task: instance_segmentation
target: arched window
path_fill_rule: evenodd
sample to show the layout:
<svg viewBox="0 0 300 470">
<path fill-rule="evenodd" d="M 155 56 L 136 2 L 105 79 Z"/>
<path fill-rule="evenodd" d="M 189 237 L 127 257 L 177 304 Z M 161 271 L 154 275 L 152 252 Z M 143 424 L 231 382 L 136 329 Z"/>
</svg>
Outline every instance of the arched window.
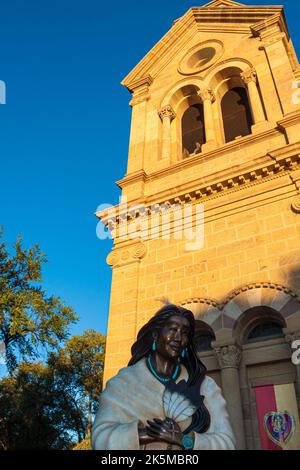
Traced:
<svg viewBox="0 0 300 470">
<path fill-rule="evenodd" d="M 204 115 L 203 108 L 203 104 L 196 104 L 191 106 L 187 109 L 183 115 L 182 120 L 182 141 L 183 157 L 188 157 L 190 154 L 199 153 L 201 152 L 201 147 L 205 142 Z"/>
<path fill-rule="evenodd" d="M 246 344 L 263 341 L 283 337 L 283 328 L 286 328 L 286 322 L 279 312 L 270 307 L 264 306 L 260 306 L 256 307 L 252 307 L 241 315 L 236 322 L 233 329 L 233 334 L 239 344 Z"/>
<path fill-rule="evenodd" d="M 195 324 L 195 336 L 194 341 L 196 352 L 199 353 L 212 350 L 212 341 L 215 341 L 215 336 L 214 332 L 210 326 L 204 322 L 196 319 Z"/>
<path fill-rule="evenodd" d="M 251 343 L 260 341 L 264 341 L 270 339 L 278 338 L 283 337 L 283 332 L 282 327 L 278 324 L 274 322 L 265 322 L 258 325 L 252 329 L 248 335 L 246 342 Z"/>
<path fill-rule="evenodd" d="M 251 134 L 251 127 L 253 123 L 251 112 L 246 89 L 241 87 L 236 87 L 228 91 L 224 96 L 221 103 L 223 121 L 225 137 L 225 141 L 228 142 L 232 141 L 239 136 L 245 136 Z"/>
</svg>

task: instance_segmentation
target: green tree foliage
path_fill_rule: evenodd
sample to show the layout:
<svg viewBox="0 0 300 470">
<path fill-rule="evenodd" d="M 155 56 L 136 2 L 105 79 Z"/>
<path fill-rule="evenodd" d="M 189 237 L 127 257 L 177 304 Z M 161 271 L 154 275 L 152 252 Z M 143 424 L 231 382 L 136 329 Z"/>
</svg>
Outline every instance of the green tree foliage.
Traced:
<svg viewBox="0 0 300 470">
<path fill-rule="evenodd" d="M 10 376 L 0 381 L 0 449 L 18 450 L 23 449 L 29 450 L 54 449 L 68 449 L 72 444 L 72 424 L 77 418 L 76 414 L 83 414 L 65 398 L 55 383 L 53 372 L 50 368 L 39 363 L 33 364 L 22 363 Z"/>
<path fill-rule="evenodd" d="M 78 442 L 76 447 L 80 450 L 89 448 L 91 416 L 97 409 L 99 396 L 102 388 L 105 336 L 92 330 L 88 330 L 81 336 L 75 336 L 66 342 L 65 346 L 50 354 L 46 365 L 39 363 L 29 364 L 23 363 L 8 377 L 0 380 L 0 449 L 65 449 L 74 447 L 74 442 Z"/>
<path fill-rule="evenodd" d="M 51 353 L 49 360 L 49 364 L 58 371 L 58 377 L 68 373 L 72 378 L 74 382 L 74 387 L 77 391 L 77 399 L 81 404 L 81 408 L 87 418 L 87 425 L 86 434 L 89 438 L 92 416 L 96 413 L 102 388 L 104 361 L 105 337 L 99 333 L 93 330 L 88 330 L 80 336 L 73 336 L 70 340 L 66 341 L 65 347 L 60 349 L 57 354 Z"/>
<path fill-rule="evenodd" d="M 26 360 L 38 357 L 37 350 L 39 346 L 53 348 L 68 337 L 69 325 L 75 322 L 77 318 L 72 308 L 68 306 L 57 296 L 48 296 L 42 288 L 42 267 L 46 262 L 46 258 L 37 245 L 27 249 L 22 247 L 22 240 L 20 236 L 14 246 L 15 251 L 12 256 L 8 253 L 6 244 L 3 240 L 3 231 L 0 226 L 0 341 L 4 342 L 6 349 L 6 359 L 8 370 L 11 371 L 18 365 L 18 359 Z"/>
</svg>

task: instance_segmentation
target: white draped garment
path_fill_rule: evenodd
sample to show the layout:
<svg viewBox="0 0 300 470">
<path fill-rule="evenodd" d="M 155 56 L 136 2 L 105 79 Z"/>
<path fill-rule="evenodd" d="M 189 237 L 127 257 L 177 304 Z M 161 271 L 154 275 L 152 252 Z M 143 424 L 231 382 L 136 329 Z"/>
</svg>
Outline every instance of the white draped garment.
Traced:
<svg viewBox="0 0 300 470">
<path fill-rule="evenodd" d="M 137 450 L 141 449 L 158 450 L 167 449 L 168 444 L 157 442 L 140 447 L 138 433 L 138 422 L 140 421 L 147 425 L 147 421 L 156 418 L 163 420 L 166 418 L 163 406 L 163 394 L 166 387 L 154 377 L 148 369 L 144 358 L 134 365 L 121 369 L 117 375 L 108 381 L 106 388 L 100 397 L 100 406 L 92 427 L 91 436 L 92 449 L 97 450 Z M 212 378 L 206 376 L 200 388 L 200 394 L 204 396 L 204 403 L 210 414 L 211 420 L 210 426 L 207 432 L 201 434 L 195 433 L 194 450 L 235 450 L 235 440 L 226 407 L 226 403 L 220 389 Z M 180 376 L 176 382 L 188 379 L 187 370 L 183 366 Z M 182 431 L 186 430 L 191 422 L 191 417 L 179 424 Z M 172 449 L 180 449 L 177 445 Z"/>
</svg>

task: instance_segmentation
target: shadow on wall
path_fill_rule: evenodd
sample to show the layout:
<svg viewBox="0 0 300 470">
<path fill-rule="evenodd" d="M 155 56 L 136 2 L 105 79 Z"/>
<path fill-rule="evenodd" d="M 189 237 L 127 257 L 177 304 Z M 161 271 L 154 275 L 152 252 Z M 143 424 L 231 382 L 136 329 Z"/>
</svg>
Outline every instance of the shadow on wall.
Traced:
<svg viewBox="0 0 300 470">
<path fill-rule="evenodd" d="M 288 287 L 292 290 L 299 296 L 300 296 L 300 264 L 296 264 L 292 268 L 288 270 L 287 274 L 288 278 L 287 283 L 287 287 Z"/>
</svg>

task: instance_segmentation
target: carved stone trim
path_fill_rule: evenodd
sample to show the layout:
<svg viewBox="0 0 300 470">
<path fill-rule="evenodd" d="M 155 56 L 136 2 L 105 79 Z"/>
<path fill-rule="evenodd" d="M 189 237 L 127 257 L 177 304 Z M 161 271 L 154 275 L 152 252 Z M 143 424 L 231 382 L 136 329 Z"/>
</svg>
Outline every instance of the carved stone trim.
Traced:
<svg viewBox="0 0 300 470">
<path fill-rule="evenodd" d="M 107 264 L 113 268 L 117 266 L 123 266 L 135 262 L 139 261 L 145 257 L 147 252 L 146 244 L 139 242 L 132 247 L 128 247 L 123 249 L 115 249 L 107 256 L 106 260 Z"/>
<path fill-rule="evenodd" d="M 291 346 L 294 341 L 299 341 L 300 339 L 300 331 L 295 331 L 297 332 L 289 333 L 285 336 L 285 338 L 286 342 L 290 344 Z"/>
<path fill-rule="evenodd" d="M 199 91 L 198 94 L 202 100 L 203 102 L 207 100 L 211 102 L 211 103 L 215 102 L 216 98 L 216 97 L 212 89 L 208 88 Z"/>
<path fill-rule="evenodd" d="M 171 122 L 176 116 L 176 114 L 171 105 L 165 105 L 158 113 L 160 118 L 163 122 L 163 119 L 167 117 L 168 118 L 169 118 Z"/>
<path fill-rule="evenodd" d="M 291 205 L 292 209 L 295 213 L 300 214 L 300 194 L 298 195 L 294 198 L 293 199 Z"/>
<path fill-rule="evenodd" d="M 106 259 L 107 264 L 112 267 L 116 265 L 118 262 L 120 258 L 119 254 L 115 253 L 117 252 L 111 251 L 113 252 L 109 253 Z"/>
<path fill-rule="evenodd" d="M 140 104 L 149 100 L 150 98 L 150 94 L 149 96 L 146 92 L 145 94 L 140 94 L 132 99 L 129 103 L 130 106 L 132 107 L 136 105 Z"/>
<path fill-rule="evenodd" d="M 153 77 L 152 79 L 151 75 L 149 75 L 139 78 L 136 79 L 125 85 L 130 92 L 132 93 L 134 92 L 143 90 L 144 91 L 148 91 L 148 89 L 153 82 Z"/>
<path fill-rule="evenodd" d="M 288 288 L 282 285 L 268 282 L 254 282 L 256 283 L 252 283 L 245 285 L 241 286 L 240 288 L 236 289 L 233 291 L 223 300 L 222 305 L 223 307 L 227 304 L 232 300 L 243 292 L 254 289 L 272 289 L 277 290 L 289 295 L 293 298 L 297 299 L 297 300 L 300 304 L 300 299 L 295 292 L 294 292 Z"/>
<path fill-rule="evenodd" d="M 257 74 L 255 69 L 253 68 L 249 68 L 249 69 L 241 73 L 241 77 L 245 84 L 247 85 L 251 82 L 257 83 Z"/>
<path fill-rule="evenodd" d="M 228 346 L 218 347 L 214 349 L 217 360 L 221 369 L 232 368 L 238 368 L 240 364 L 242 356 L 242 354 L 241 350 L 238 346 L 234 345 L 230 345 Z"/>
<path fill-rule="evenodd" d="M 130 102 L 130 106 L 134 106 L 149 100 L 150 97 L 149 92 L 149 88 L 153 81 L 152 77 L 149 75 L 145 76 L 147 77 L 143 77 L 132 82 L 127 87 L 129 91 L 134 94 L 133 95 L 132 99 Z"/>
<path fill-rule="evenodd" d="M 190 299 L 186 299 L 180 302 L 180 305 L 183 306 L 188 307 L 189 304 L 194 304 L 196 303 L 203 304 L 211 306 L 215 308 L 219 308 L 219 305 L 217 301 L 213 299 L 207 298 L 188 298 Z"/>
<path fill-rule="evenodd" d="M 141 259 L 145 257 L 147 251 L 146 246 L 144 243 L 140 242 L 139 244 L 135 246 L 131 252 L 131 254 L 132 258 L 137 259 Z"/>
<path fill-rule="evenodd" d="M 155 212 L 161 212 L 167 205 L 172 206 L 180 203 L 184 204 L 187 200 L 191 203 L 201 200 L 220 198 L 226 192 L 233 192 L 257 185 L 264 181 L 268 181 L 275 178 L 279 178 L 285 174 L 289 175 L 291 171 L 294 171 L 299 168 L 300 158 L 299 154 L 292 157 L 277 159 L 268 165 L 264 165 L 256 169 L 234 177 L 223 180 L 198 188 L 187 193 L 186 192 L 176 197 L 171 197 L 156 204 Z M 109 211 L 95 213 L 108 228 L 111 221 Z M 122 220 L 123 214 L 119 213 L 118 206 L 115 206 L 115 213 L 118 216 L 113 219 L 113 224 L 118 223 Z M 139 210 L 125 215 L 128 220 L 133 220 L 140 216 Z M 145 212 L 149 213 L 153 212 L 153 205 L 148 203 L 145 207 L 141 204 Z M 146 182 L 151 177 L 143 175 L 143 182 Z"/>
</svg>

